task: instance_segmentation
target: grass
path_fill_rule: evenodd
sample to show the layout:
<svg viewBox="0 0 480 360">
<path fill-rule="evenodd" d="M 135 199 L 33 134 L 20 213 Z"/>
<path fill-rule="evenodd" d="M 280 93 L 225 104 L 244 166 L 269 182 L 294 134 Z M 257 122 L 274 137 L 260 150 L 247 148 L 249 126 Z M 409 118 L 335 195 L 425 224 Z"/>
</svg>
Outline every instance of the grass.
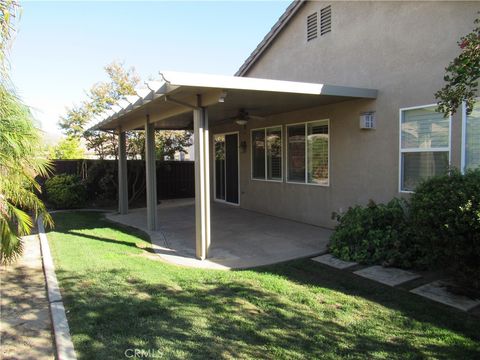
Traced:
<svg viewBox="0 0 480 360">
<path fill-rule="evenodd" d="M 56 229 L 48 234 L 64 300 L 75 349 L 80 359 L 125 359 L 126 349 L 141 349 L 162 359 L 334 359 L 338 358 L 361 359 L 414 359 L 418 358 L 471 359 L 480 357 L 480 322 L 478 318 L 399 290 L 377 284 L 349 273 L 333 270 L 307 259 L 244 271 L 220 271 L 183 268 L 159 261 L 142 234 L 110 223 L 98 213 L 55 213 Z"/>
</svg>

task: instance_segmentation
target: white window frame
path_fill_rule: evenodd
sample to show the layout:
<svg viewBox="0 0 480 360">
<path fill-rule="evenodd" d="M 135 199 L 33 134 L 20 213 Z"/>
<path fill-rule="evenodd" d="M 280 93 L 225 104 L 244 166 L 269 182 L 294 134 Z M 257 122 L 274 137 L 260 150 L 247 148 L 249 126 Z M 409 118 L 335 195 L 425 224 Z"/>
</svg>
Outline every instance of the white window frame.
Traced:
<svg viewBox="0 0 480 360">
<path fill-rule="evenodd" d="M 284 149 L 283 151 L 284 145 L 284 136 L 283 125 L 274 126 L 255 128 L 250 130 L 250 150 L 251 154 L 250 159 L 250 165 L 251 169 L 250 176 L 251 180 L 257 181 L 278 182 L 280 183 L 283 182 L 284 176 L 283 177 L 284 169 L 284 163 L 283 158 Z M 281 174 L 281 179 L 268 179 L 267 142 L 267 129 L 278 129 L 279 127 L 281 134 L 281 167 L 282 165 Z M 265 174 L 264 178 L 253 178 L 253 151 L 252 136 L 254 131 L 258 131 L 260 130 L 264 130 L 264 140 L 265 144 L 264 148 L 265 170 Z"/>
<path fill-rule="evenodd" d="M 285 164 L 286 172 L 285 179 L 286 177 L 286 183 L 291 184 L 304 185 L 326 187 L 330 187 L 331 169 L 331 149 L 330 151 L 331 143 L 331 132 L 330 119 L 320 119 L 304 122 L 288 124 L 286 126 L 285 146 L 286 150 Z M 308 143 L 307 139 L 308 133 L 308 124 L 317 122 L 321 121 L 327 121 L 328 131 L 328 176 L 326 184 L 308 183 Z M 288 156 L 288 127 L 290 127 L 303 124 L 305 127 L 305 182 L 293 181 L 289 181 L 288 176 L 288 163 L 289 165 Z"/>
<path fill-rule="evenodd" d="M 466 142 L 467 130 L 466 126 L 467 118 L 467 110 L 466 103 L 464 100 L 462 103 L 462 121 L 461 132 L 462 130 L 461 137 L 461 163 L 460 167 L 461 169 L 461 173 L 465 173 L 466 169 Z M 476 103 L 480 101 L 480 97 L 475 98 Z"/>
<path fill-rule="evenodd" d="M 402 113 L 405 111 L 426 108 L 435 107 L 439 106 L 436 103 L 432 104 L 416 106 L 401 108 L 399 110 L 399 142 L 398 147 L 399 145 L 398 180 L 398 192 L 401 193 L 411 194 L 415 192 L 414 191 L 402 189 L 402 157 L 403 153 L 430 152 L 444 152 L 448 151 L 448 165 L 451 166 L 451 156 L 452 134 L 452 118 L 451 114 L 448 118 L 449 122 L 449 133 L 448 137 L 449 141 L 449 146 L 440 148 L 416 148 L 402 149 Z"/>
</svg>

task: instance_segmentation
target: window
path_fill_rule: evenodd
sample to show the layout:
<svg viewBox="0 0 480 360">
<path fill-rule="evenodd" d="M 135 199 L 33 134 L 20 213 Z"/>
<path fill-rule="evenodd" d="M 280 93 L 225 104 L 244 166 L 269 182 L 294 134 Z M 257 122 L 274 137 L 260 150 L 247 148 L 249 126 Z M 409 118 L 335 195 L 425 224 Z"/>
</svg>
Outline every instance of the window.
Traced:
<svg viewBox="0 0 480 360">
<path fill-rule="evenodd" d="M 464 104 L 463 126 L 462 163 L 462 169 L 465 170 L 472 169 L 480 167 L 480 101 L 475 103 L 473 110 L 470 115 L 466 116 L 466 108 Z"/>
<path fill-rule="evenodd" d="M 436 105 L 431 106 L 405 109 L 400 110 L 400 191 L 413 191 L 418 184 L 424 179 L 437 175 L 443 174 L 447 172 L 450 161 L 450 119 L 443 116 L 443 114 L 436 112 Z"/>
<path fill-rule="evenodd" d="M 287 167 L 288 165 L 287 180 L 290 182 L 303 183 L 321 185 L 329 185 L 329 120 L 317 121 L 287 126 Z"/>
<path fill-rule="evenodd" d="M 252 178 L 261 180 L 280 181 L 282 180 L 282 127 L 272 127 L 271 128 L 267 128 L 252 130 L 251 134 L 252 148 Z"/>
</svg>

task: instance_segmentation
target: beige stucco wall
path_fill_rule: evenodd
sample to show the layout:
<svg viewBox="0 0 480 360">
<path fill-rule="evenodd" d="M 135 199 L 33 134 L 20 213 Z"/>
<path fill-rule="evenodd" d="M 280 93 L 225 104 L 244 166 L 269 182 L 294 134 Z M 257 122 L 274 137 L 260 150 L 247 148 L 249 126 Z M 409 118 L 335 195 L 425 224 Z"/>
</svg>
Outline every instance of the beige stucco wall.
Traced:
<svg viewBox="0 0 480 360">
<path fill-rule="evenodd" d="M 479 2 L 313 2 L 305 5 L 251 69 L 246 76 L 276 79 L 324 83 L 379 89 L 377 100 L 357 100 L 270 117 L 262 121 L 250 121 L 245 129 L 235 124 L 212 127 L 212 133 L 240 131 L 240 141 L 247 141 L 247 151 L 241 154 L 240 199 L 242 207 L 321 226 L 332 227 L 331 212 L 344 210 L 357 203 L 364 204 L 370 199 L 383 202 L 400 195 L 398 191 L 399 157 L 399 108 L 435 103 L 434 92 L 442 87 L 444 68 L 458 53 L 456 41 L 473 28 L 473 21 L 480 6 Z M 284 183 L 278 183 L 250 180 L 250 129 L 265 126 L 330 118 L 330 186 L 326 187 L 285 183 L 285 155 L 284 160 Z M 332 32 L 306 43 L 306 16 L 328 5 L 332 5 Z M 452 127 L 452 166 L 460 167 L 460 146 L 461 118 L 459 114 L 453 118 Z M 372 110 L 376 112 L 377 126 L 376 130 L 359 130 L 359 113 Z"/>
</svg>

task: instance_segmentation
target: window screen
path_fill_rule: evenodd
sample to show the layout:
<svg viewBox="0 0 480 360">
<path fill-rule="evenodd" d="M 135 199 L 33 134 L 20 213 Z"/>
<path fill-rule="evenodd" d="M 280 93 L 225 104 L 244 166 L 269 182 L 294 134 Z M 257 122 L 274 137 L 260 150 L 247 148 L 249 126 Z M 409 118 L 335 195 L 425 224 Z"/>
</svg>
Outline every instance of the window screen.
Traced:
<svg viewBox="0 0 480 360">
<path fill-rule="evenodd" d="M 267 180 L 282 180 L 282 136 L 281 126 L 276 128 L 267 128 L 266 131 L 267 158 Z"/>
<path fill-rule="evenodd" d="M 272 180 L 277 181 L 282 179 L 282 127 L 273 127 L 254 130 L 252 132 L 252 179 Z"/>
<path fill-rule="evenodd" d="M 257 179 L 265 179 L 265 133 L 264 128 L 260 130 L 256 130 L 252 131 L 252 178 Z"/>
<path fill-rule="evenodd" d="M 465 132 L 466 130 L 465 139 L 465 169 L 472 169 L 480 167 L 480 102 L 477 102 L 471 114 L 467 116 L 466 121 Z"/>
<path fill-rule="evenodd" d="M 305 182 L 305 124 L 288 126 L 288 151 L 288 181 L 295 182 Z"/>
<path fill-rule="evenodd" d="M 329 165 L 328 167 L 329 148 L 328 121 L 320 121 L 307 124 L 307 151 L 308 173 L 308 182 L 316 184 L 328 184 L 328 175 Z"/>
<path fill-rule="evenodd" d="M 448 170 L 450 151 L 450 119 L 435 111 L 436 107 L 433 106 L 429 107 L 401 111 L 401 161 L 400 165 L 401 179 L 401 185 L 400 187 L 402 191 L 413 191 L 418 184 L 423 180 L 436 175 L 444 174 Z"/>
</svg>

